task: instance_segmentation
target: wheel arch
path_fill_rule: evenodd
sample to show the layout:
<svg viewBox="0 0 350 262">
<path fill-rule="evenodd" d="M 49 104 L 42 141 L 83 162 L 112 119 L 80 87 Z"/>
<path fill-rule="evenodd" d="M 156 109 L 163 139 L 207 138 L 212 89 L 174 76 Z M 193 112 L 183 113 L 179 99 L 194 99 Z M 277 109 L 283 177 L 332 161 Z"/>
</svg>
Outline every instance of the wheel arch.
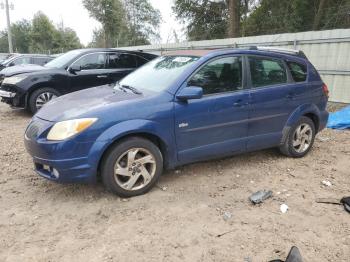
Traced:
<svg viewBox="0 0 350 262">
<path fill-rule="evenodd" d="M 29 104 L 29 100 L 32 93 L 41 88 L 54 88 L 57 92 L 61 94 L 62 93 L 57 90 L 56 90 L 53 84 L 49 82 L 42 82 L 35 84 L 29 88 L 27 92 L 26 91 L 25 103 L 25 107 L 27 108 Z"/>
<path fill-rule="evenodd" d="M 172 132 L 167 132 L 168 130 L 163 129 L 155 123 L 151 121 L 145 120 L 131 120 L 116 125 L 110 128 L 106 131 L 96 140 L 96 146 L 98 147 L 91 150 L 99 153 L 94 157 L 97 164 L 97 173 L 99 173 L 102 161 L 108 152 L 112 148 L 123 140 L 132 137 L 139 137 L 150 140 L 152 142 L 158 147 L 162 154 L 164 167 L 167 168 L 173 168 L 173 162 L 176 161 L 176 154 L 173 146 L 165 141 L 172 141 L 168 139 L 173 139 L 171 136 Z"/>
<path fill-rule="evenodd" d="M 313 122 L 315 126 L 316 134 L 319 130 L 320 124 L 320 112 L 317 106 L 312 104 L 307 104 L 299 106 L 296 110 L 295 110 L 291 113 L 283 129 L 282 134 L 282 138 L 280 143 L 283 144 L 287 138 L 290 128 L 303 116 L 310 118 Z"/>
</svg>

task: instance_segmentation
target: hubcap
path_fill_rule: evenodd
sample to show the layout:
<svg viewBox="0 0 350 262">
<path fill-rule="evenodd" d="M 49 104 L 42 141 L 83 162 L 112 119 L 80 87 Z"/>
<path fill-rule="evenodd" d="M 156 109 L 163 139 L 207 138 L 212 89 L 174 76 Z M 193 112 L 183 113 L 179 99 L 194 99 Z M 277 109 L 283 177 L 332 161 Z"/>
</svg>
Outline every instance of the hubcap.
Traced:
<svg viewBox="0 0 350 262">
<path fill-rule="evenodd" d="M 156 164 L 154 156 L 147 150 L 143 148 L 132 148 L 122 154 L 118 159 L 115 164 L 114 169 L 114 177 L 117 184 L 124 189 L 130 191 L 138 190 L 144 188 L 152 179 L 155 174 L 156 168 Z"/>
<path fill-rule="evenodd" d="M 312 141 L 313 133 L 312 129 L 309 124 L 304 123 L 297 127 L 297 128 L 294 133 L 293 138 L 293 146 L 296 152 L 301 153 L 305 152 L 310 146 Z"/>
<path fill-rule="evenodd" d="M 36 102 L 36 108 L 39 109 L 45 104 L 51 100 L 57 97 L 56 95 L 50 92 L 45 92 L 41 94 L 37 97 Z"/>
</svg>

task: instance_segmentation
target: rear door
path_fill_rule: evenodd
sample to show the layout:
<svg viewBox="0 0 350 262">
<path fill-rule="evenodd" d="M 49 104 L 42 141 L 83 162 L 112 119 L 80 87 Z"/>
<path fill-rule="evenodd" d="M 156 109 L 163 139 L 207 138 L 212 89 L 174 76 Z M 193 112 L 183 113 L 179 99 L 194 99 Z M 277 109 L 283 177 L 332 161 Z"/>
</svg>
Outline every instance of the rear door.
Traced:
<svg viewBox="0 0 350 262">
<path fill-rule="evenodd" d="M 245 151 L 248 126 L 248 113 L 249 91 L 243 88 L 244 79 L 243 68 L 243 59 L 239 56 L 229 56 L 212 60 L 202 67 L 189 79 L 185 85 L 189 88 L 192 86 L 203 87 L 204 96 L 200 99 L 195 99 L 185 102 L 177 101 L 175 104 L 175 131 L 179 161 L 183 163 L 204 159 L 210 157 L 229 154 L 241 151 Z"/>
<path fill-rule="evenodd" d="M 293 94 L 293 84 L 287 71 L 285 62 L 283 60 L 264 56 L 247 56 L 250 74 L 251 106 L 249 117 L 249 121 L 248 134 L 249 138 L 247 146 L 247 150 L 251 150 L 275 146 L 279 144 L 282 138 L 282 130 L 286 123 L 289 116 L 293 111 L 295 106 L 291 102 Z"/>
<path fill-rule="evenodd" d="M 84 55 L 72 63 L 71 67 L 76 68 L 80 68 L 80 71 L 73 73 L 69 73 L 70 80 L 71 84 L 71 91 L 75 91 L 80 90 L 91 87 L 102 85 L 109 83 L 108 69 L 106 68 L 107 60 L 107 54 L 103 52 L 99 52 L 97 53 L 93 53 Z"/>
<path fill-rule="evenodd" d="M 108 74 L 110 82 L 114 82 L 118 81 L 133 71 L 137 67 L 137 63 L 136 56 L 132 54 L 124 53 L 119 53 L 115 52 L 117 53 L 109 53 L 108 56 Z"/>
</svg>

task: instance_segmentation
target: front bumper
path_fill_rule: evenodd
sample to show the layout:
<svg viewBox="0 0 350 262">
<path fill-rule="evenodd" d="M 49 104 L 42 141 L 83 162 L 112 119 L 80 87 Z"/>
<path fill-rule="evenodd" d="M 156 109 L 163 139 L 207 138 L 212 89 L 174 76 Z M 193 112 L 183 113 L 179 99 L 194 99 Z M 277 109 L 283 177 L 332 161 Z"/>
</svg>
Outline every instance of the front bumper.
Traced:
<svg viewBox="0 0 350 262">
<path fill-rule="evenodd" d="M 5 90 L 0 90 L 0 97 L 5 98 L 14 98 L 16 95 L 17 94 L 13 92 L 3 91 Z"/>
<path fill-rule="evenodd" d="M 0 96 L 1 102 L 3 102 L 9 104 L 10 106 L 17 107 L 25 107 L 25 96 L 20 90 L 18 87 L 10 85 L 5 85 L 3 84 L 0 88 Z"/>
<path fill-rule="evenodd" d="M 26 149 L 33 159 L 35 172 L 41 176 L 47 179 L 61 183 L 92 183 L 96 182 L 98 161 L 92 152 L 91 154 L 91 148 L 97 143 L 91 142 L 80 142 L 73 138 L 65 141 L 50 141 L 46 140 L 47 134 L 54 123 L 34 117 L 32 121 L 27 128 L 24 141 Z"/>
</svg>

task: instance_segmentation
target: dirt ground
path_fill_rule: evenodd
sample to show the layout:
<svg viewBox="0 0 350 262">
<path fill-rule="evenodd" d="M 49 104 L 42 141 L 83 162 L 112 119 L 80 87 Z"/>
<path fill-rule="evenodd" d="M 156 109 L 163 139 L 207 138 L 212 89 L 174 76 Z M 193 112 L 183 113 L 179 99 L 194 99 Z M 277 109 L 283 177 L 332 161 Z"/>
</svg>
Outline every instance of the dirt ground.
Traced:
<svg viewBox="0 0 350 262">
<path fill-rule="evenodd" d="M 157 187 L 146 195 L 129 199 L 121 199 L 105 191 L 102 185 L 63 185 L 50 182 L 36 175 L 33 171 L 32 162 L 23 145 L 23 132 L 31 116 L 20 110 L 14 111 L 1 103 L 0 113 L 0 261 L 192 261 L 266 261 L 276 258 L 284 259 L 292 245 L 299 246 L 305 261 L 350 261 L 350 214 L 346 213 L 341 206 L 315 203 L 316 198 L 325 197 L 340 198 L 350 194 L 350 132 L 326 130 L 319 134 L 313 149 L 308 156 L 302 159 L 292 159 L 281 156 L 276 150 L 267 150 L 204 163 L 193 164 L 174 171 L 168 171 L 161 179 Z M 247 201 L 250 194 L 260 189 L 272 189 L 274 196 L 261 205 L 254 206 Z M 283 202 L 289 206 L 288 213 L 280 213 L 280 206 Z M 321 184 L 324 179 L 330 181 L 333 185 L 328 187 Z"/>
</svg>

